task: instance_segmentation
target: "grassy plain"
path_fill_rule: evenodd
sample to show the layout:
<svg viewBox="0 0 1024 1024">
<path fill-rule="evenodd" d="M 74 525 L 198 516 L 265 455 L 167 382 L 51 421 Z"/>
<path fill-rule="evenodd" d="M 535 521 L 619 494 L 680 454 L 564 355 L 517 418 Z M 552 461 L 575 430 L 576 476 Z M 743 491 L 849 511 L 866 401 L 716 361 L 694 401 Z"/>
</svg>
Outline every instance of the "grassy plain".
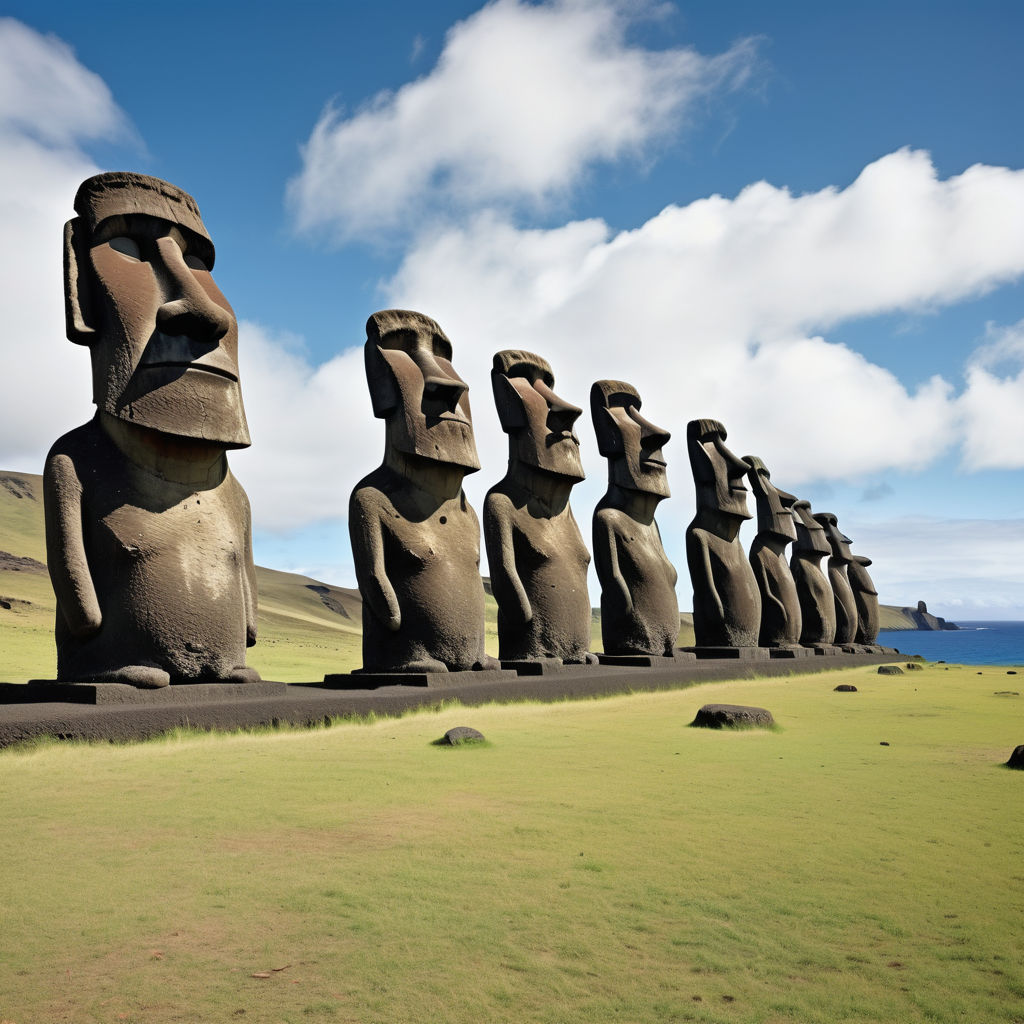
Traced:
<svg viewBox="0 0 1024 1024">
<path fill-rule="evenodd" d="M 0 837 L 0 1021 L 15 1022 L 417 1022 L 796 1022 L 1024 1022 L 1024 774 L 1000 766 L 1024 735 L 1024 687 L 1004 669 L 936 666 L 892 678 L 867 669 L 571 703 L 460 708 L 316 730 L 226 736 L 178 735 L 161 742 L 126 746 L 48 745 L 0 752 L 4 829 Z M 699 706 L 712 700 L 770 707 L 781 727 L 775 731 L 713 732 L 686 727 Z M 457 723 L 481 729 L 487 745 L 444 749 L 430 742 Z M 838 682 L 855 683 L 858 694 L 833 693 Z"/>
</svg>

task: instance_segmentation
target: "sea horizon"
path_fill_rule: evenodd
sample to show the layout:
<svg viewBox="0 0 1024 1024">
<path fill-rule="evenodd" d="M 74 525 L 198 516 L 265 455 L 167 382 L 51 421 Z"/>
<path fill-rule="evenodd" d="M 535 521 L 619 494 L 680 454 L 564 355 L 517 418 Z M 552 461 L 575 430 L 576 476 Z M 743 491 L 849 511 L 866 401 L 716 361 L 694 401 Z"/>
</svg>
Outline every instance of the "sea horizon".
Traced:
<svg viewBox="0 0 1024 1024">
<path fill-rule="evenodd" d="M 930 661 L 944 661 L 950 664 L 1005 665 L 1024 665 L 1024 620 L 963 620 L 957 622 L 958 629 L 941 631 L 913 630 L 908 631 L 886 630 L 879 631 L 878 642 L 886 646 L 894 647 L 907 656 L 920 655 Z"/>
</svg>

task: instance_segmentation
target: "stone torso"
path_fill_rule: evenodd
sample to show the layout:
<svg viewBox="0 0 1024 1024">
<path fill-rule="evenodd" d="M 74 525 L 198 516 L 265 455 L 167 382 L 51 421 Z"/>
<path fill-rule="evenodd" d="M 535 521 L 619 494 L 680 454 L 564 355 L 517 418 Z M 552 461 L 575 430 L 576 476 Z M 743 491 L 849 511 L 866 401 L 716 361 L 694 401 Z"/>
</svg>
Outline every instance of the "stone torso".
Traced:
<svg viewBox="0 0 1024 1024">
<path fill-rule="evenodd" d="M 800 602 L 802 625 L 800 642 L 805 645 L 822 644 L 829 645 L 834 642 L 836 629 L 835 604 L 831 588 L 816 559 L 794 554 L 790 564 Z"/>
<path fill-rule="evenodd" d="M 499 600 L 498 623 L 501 658 L 511 660 L 552 657 L 572 662 L 583 661 L 590 647 L 591 608 L 587 580 L 590 555 L 568 503 L 555 515 L 534 515 L 529 502 L 517 503 L 496 488 L 488 496 L 485 504 L 485 533 L 490 537 L 494 531 L 486 525 L 487 517 L 504 517 L 510 527 L 515 569 L 529 601 L 532 617 L 524 626 Z M 489 562 L 495 557 L 489 552 Z"/>
<path fill-rule="evenodd" d="M 755 537 L 750 550 L 749 559 L 761 594 L 762 612 L 759 640 L 760 646 L 775 647 L 795 646 L 799 644 L 802 625 L 801 607 L 792 571 L 784 554 L 784 546 L 781 552 L 761 537 Z"/>
<path fill-rule="evenodd" d="M 686 533 L 687 558 L 694 594 L 694 628 L 697 646 L 729 646 L 746 647 L 757 646 L 761 619 L 760 595 L 754 574 L 738 536 L 730 541 L 691 522 Z"/>
<path fill-rule="evenodd" d="M 168 672 L 172 679 L 222 679 L 245 662 L 248 619 L 256 613 L 247 577 L 249 509 L 245 493 L 229 471 L 216 487 L 200 490 L 161 479 L 126 459 L 94 421 L 59 439 L 48 460 L 47 472 L 72 469 L 81 487 L 81 525 L 84 550 L 102 614 L 100 631 L 85 641 L 72 637 L 59 607 L 57 616 L 58 678 L 86 678 L 123 665 L 155 666 Z"/>
<path fill-rule="evenodd" d="M 411 666 L 426 668 L 432 661 L 452 671 L 472 669 L 484 656 L 484 595 L 479 567 L 480 558 L 479 521 L 463 492 L 441 504 L 424 517 L 410 506 L 405 495 L 390 488 L 386 472 L 368 476 L 353 493 L 349 520 L 362 516 L 374 520 L 381 535 L 384 572 L 394 591 L 401 614 L 401 626 L 392 632 L 365 599 L 367 565 L 355 564 L 363 598 L 363 668 L 367 671 L 398 671 Z"/>
<path fill-rule="evenodd" d="M 858 623 L 857 607 L 847 572 L 847 562 L 829 558 L 828 576 L 834 596 L 836 619 L 836 629 L 834 643 L 841 645 L 855 643 Z"/>
<path fill-rule="evenodd" d="M 665 553 L 656 522 L 639 522 L 618 508 L 599 508 L 595 515 L 594 544 L 607 543 L 614 544 L 618 568 L 629 592 L 631 607 L 627 609 L 610 584 L 602 579 L 602 637 L 605 652 L 611 654 L 646 654 L 669 657 L 673 653 L 679 632 L 679 611 L 675 588 L 677 572 Z"/>
</svg>

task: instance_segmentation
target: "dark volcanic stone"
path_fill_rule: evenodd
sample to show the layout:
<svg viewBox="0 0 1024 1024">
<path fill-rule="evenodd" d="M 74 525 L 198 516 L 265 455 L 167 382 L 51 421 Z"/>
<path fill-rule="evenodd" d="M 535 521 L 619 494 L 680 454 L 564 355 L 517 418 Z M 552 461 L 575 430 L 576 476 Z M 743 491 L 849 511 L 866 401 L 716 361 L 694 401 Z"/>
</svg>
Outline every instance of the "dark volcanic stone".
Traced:
<svg viewBox="0 0 1024 1024">
<path fill-rule="evenodd" d="M 858 692 L 857 687 L 851 684 L 839 684 L 834 688 L 834 692 Z"/>
<path fill-rule="evenodd" d="M 700 709 L 691 725 L 695 727 L 703 727 L 707 728 L 771 726 L 775 723 L 771 712 L 766 709 L 755 707 L 724 704 L 707 704 Z"/>
<path fill-rule="evenodd" d="M 916 663 L 908 662 L 905 667 L 909 670 L 922 670 L 922 666 Z"/>
<path fill-rule="evenodd" d="M 885 675 L 894 675 L 903 674 L 903 670 L 897 665 L 883 665 L 878 667 L 878 674 Z"/>
<path fill-rule="evenodd" d="M 474 743 L 483 742 L 485 738 L 481 732 L 469 727 L 454 727 L 446 732 L 439 742 L 442 745 L 459 745 L 467 743 Z"/>
<path fill-rule="evenodd" d="M 1024 770 L 1024 745 L 1018 745 L 1013 751 L 1007 763 L 1007 766 L 1014 769 Z"/>
</svg>

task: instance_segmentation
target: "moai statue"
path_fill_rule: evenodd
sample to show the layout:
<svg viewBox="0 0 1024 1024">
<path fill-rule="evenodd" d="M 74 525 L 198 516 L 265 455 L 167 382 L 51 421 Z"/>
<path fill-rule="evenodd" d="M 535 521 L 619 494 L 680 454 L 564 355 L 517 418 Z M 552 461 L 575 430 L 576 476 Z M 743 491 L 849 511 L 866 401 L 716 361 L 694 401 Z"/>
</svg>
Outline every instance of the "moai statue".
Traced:
<svg viewBox="0 0 1024 1024">
<path fill-rule="evenodd" d="M 872 565 L 872 559 L 855 554 L 848 566 L 848 576 L 856 604 L 857 614 L 857 623 L 856 643 L 868 646 L 876 646 L 880 623 L 878 593 L 871 577 L 867 571 L 867 566 Z"/>
<path fill-rule="evenodd" d="M 463 476 L 479 469 L 466 385 L 453 368 L 451 343 L 438 324 L 423 314 L 402 309 L 374 313 L 366 324 L 365 367 L 375 417 L 385 419 L 386 437 L 383 463 L 357 484 L 350 498 L 349 525 L 356 574 L 363 601 L 363 673 L 432 673 L 478 669 L 494 665 L 484 652 L 484 593 L 479 568 L 479 522 L 462 489 Z"/>
<path fill-rule="evenodd" d="M 698 656 L 753 656 L 751 649 L 757 650 L 761 616 L 761 600 L 757 582 L 739 537 L 741 522 L 751 518 L 746 501 L 747 490 L 743 482 L 749 467 L 725 446 L 726 430 L 720 422 L 708 419 L 689 421 L 687 429 L 688 452 L 696 488 L 697 515 L 686 530 L 687 559 L 693 588 L 695 652 Z M 769 656 L 761 650 L 759 656 Z"/>
<path fill-rule="evenodd" d="M 749 559 L 760 591 L 762 612 L 758 645 L 771 649 L 773 656 L 783 656 L 784 652 L 806 651 L 799 643 L 802 626 L 800 603 L 793 575 L 786 557 L 786 549 L 797 537 L 792 507 L 797 500 L 795 496 L 779 489 L 772 483 L 769 471 L 762 460 L 754 456 L 745 456 L 744 461 L 749 465 L 748 477 L 756 502 L 758 517 L 758 531 L 750 548 Z"/>
<path fill-rule="evenodd" d="M 80 185 L 64 237 L 65 295 L 68 339 L 90 349 L 96 417 L 60 438 L 48 453 L 44 473 L 47 561 L 57 601 L 56 634 L 58 682 L 121 683 L 150 689 L 180 682 L 256 682 L 259 674 L 245 666 L 246 650 L 256 639 L 256 592 L 248 499 L 228 468 L 225 451 L 250 445 L 238 377 L 236 318 L 213 280 L 214 248 L 193 197 L 163 180 L 119 171 L 92 177 Z"/>
<path fill-rule="evenodd" d="M 831 513 L 816 513 L 813 518 L 823 527 L 830 546 L 830 555 L 828 563 L 828 578 L 833 592 L 836 614 L 836 630 L 833 643 L 840 647 L 846 648 L 855 643 L 858 623 L 856 603 L 846 569 L 853 558 L 849 547 L 850 541 L 839 529 L 836 516 Z"/>
<path fill-rule="evenodd" d="M 799 500 L 792 505 L 797 531 L 797 538 L 794 544 L 790 564 L 799 597 L 802 621 L 801 644 L 823 654 L 835 654 L 836 610 L 831 587 L 820 567 L 821 557 L 831 554 L 831 546 L 822 527 L 813 516 L 809 502 Z"/>
<path fill-rule="evenodd" d="M 675 586 L 678 574 L 665 553 L 655 515 L 658 503 L 670 496 L 663 449 L 672 436 L 640 415 L 641 398 L 635 387 L 622 381 L 600 380 L 592 385 L 590 398 L 592 418 L 600 452 L 608 461 L 608 488 L 593 515 L 593 547 L 598 577 L 601 583 L 601 618 L 604 653 L 609 658 L 636 656 L 674 657 L 679 630 L 679 612 Z"/>
<path fill-rule="evenodd" d="M 582 410 L 554 394 L 554 377 L 548 361 L 527 351 L 505 350 L 495 354 L 491 376 L 493 392 L 502 428 L 509 436 L 508 472 L 487 494 L 484 507 L 484 531 L 493 593 L 498 605 L 499 656 L 503 663 L 555 659 L 565 664 L 585 664 L 595 659 L 589 654 L 591 610 L 586 574 L 590 558 L 569 504 L 571 488 L 584 477 L 574 425 Z"/>
</svg>

